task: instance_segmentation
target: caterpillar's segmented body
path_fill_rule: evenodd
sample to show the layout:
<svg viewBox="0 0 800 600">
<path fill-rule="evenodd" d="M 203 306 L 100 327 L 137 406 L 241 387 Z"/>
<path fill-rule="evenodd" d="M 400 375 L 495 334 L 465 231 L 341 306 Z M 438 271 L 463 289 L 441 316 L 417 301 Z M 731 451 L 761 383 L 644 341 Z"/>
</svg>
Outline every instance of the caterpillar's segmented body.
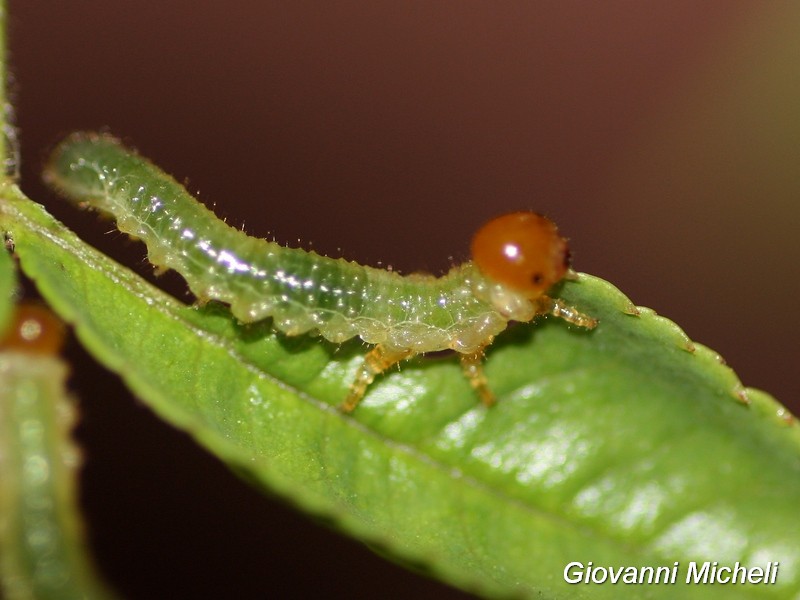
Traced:
<svg viewBox="0 0 800 600">
<path fill-rule="evenodd" d="M 291 336 L 315 331 L 334 343 L 358 336 L 376 347 L 366 359 L 344 408 L 353 409 L 376 374 L 409 355 L 452 348 L 462 354 L 465 370 L 488 403 L 491 395 L 484 384 L 474 382 L 481 376 L 479 357 L 482 350 L 512 320 L 525 321 L 547 311 L 566 318 L 568 313 L 577 315 L 572 321 L 591 328 L 595 321 L 548 299 L 543 293 L 554 281 L 540 282 L 547 286 L 533 294 L 490 278 L 472 261 L 452 269 L 444 276 L 416 275 L 407 276 L 253 238 L 221 221 L 172 178 L 109 135 L 76 132 L 58 146 L 45 172 L 46 181 L 66 196 L 113 216 L 120 230 L 146 242 L 149 261 L 158 267 L 174 269 L 183 276 L 199 301 L 216 300 L 228 303 L 235 318 L 246 323 L 272 317 L 275 328 Z M 566 264 L 566 242 L 556 253 L 555 263 Z"/>
</svg>

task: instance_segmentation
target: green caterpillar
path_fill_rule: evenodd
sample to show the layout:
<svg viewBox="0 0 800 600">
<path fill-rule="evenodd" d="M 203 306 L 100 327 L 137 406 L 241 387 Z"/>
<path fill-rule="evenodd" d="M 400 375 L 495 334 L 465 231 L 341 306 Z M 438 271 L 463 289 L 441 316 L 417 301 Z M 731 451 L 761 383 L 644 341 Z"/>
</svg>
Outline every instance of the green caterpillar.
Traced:
<svg viewBox="0 0 800 600">
<path fill-rule="evenodd" d="M 200 301 L 216 300 L 228 303 L 234 316 L 244 323 L 272 317 L 275 328 L 290 336 L 314 332 L 337 344 L 355 336 L 375 346 L 367 355 L 341 408 L 352 412 L 375 377 L 397 362 L 420 353 L 449 349 L 458 351 L 466 375 L 486 405 L 495 402 L 482 371 L 483 350 L 510 321 L 528 321 L 541 314 L 552 314 L 582 327 L 593 328 L 597 321 L 544 294 L 569 271 L 569 247 L 550 220 L 531 212 L 514 213 L 492 220 L 477 232 L 472 245 L 473 260 L 453 268 L 442 277 L 415 274 L 406 276 L 254 238 L 222 222 L 172 178 L 107 134 L 79 133 L 70 136 L 56 148 L 45 171 L 46 182 L 67 197 L 115 217 L 118 229 L 147 243 L 149 261 L 158 267 L 177 270 Z"/>
</svg>

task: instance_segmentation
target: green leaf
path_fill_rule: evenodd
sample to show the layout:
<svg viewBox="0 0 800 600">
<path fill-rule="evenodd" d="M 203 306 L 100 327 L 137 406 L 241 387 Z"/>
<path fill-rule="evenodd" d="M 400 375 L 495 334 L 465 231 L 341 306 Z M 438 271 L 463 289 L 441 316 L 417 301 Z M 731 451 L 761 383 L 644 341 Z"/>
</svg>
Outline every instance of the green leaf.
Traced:
<svg viewBox="0 0 800 600">
<path fill-rule="evenodd" d="M 594 332 L 572 329 L 555 319 L 516 327 L 499 337 L 490 350 L 485 370 L 500 402 L 490 410 L 480 406 L 453 357 L 419 358 L 376 382 L 352 417 L 336 411 L 365 348 L 355 342 L 338 348 L 309 336 L 290 338 L 274 335 L 268 322 L 241 327 L 217 304 L 198 309 L 183 306 L 81 242 L 41 209 L 7 186 L 0 220 L 13 233 L 23 268 L 98 360 L 117 372 L 156 413 L 189 433 L 233 468 L 400 559 L 420 564 L 454 585 L 488 595 L 545 597 L 618 597 L 620 585 L 566 584 L 563 571 L 570 561 L 607 566 L 680 566 L 676 585 L 632 586 L 653 597 L 731 597 L 731 585 L 683 585 L 690 560 L 765 567 L 768 562 L 781 563 L 776 585 L 738 584 L 732 589 L 743 598 L 793 598 L 800 592 L 800 526 L 793 516 L 800 501 L 800 431 L 785 409 L 765 393 L 744 388 L 714 352 L 690 342 L 677 326 L 645 309 L 638 310 L 610 284 L 585 275 L 562 286 L 559 296 L 601 321 Z"/>
<path fill-rule="evenodd" d="M 17 282 L 15 269 L 9 252 L 4 248 L 0 248 L 0 338 L 2 338 L 10 319 L 13 306 L 14 295 L 16 291 Z"/>
</svg>

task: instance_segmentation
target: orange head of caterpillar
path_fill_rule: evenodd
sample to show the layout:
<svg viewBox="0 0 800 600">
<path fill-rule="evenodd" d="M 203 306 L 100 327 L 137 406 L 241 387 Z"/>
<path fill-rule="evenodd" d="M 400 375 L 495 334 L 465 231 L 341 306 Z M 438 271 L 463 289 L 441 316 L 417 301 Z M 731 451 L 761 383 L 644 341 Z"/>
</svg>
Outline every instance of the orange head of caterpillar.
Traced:
<svg viewBox="0 0 800 600">
<path fill-rule="evenodd" d="M 65 330 L 64 324 L 49 310 L 45 307 L 35 303 L 27 303 L 23 302 L 16 306 L 13 320 L 5 334 L 0 336 L 0 349 L 15 351 L 31 354 L 57 354 L 60 350 L 64 340 Z"/>
<path fill-rule="evenodd" d="M 535 301 L 544 295 L 547 290 L 562 279 L 569 268 L 569 248 L 566 240 L 559 235 L 556 225 L 544 216 L 531 212 L 516 212 L 495 218 L 481 227 L 473 237 L 471 248 L 473 261 L 483 275 L 493 283 L 501 287 L 509 295 Z M 501 302 L 505 305 L 504 297 Z"/>
</svg>

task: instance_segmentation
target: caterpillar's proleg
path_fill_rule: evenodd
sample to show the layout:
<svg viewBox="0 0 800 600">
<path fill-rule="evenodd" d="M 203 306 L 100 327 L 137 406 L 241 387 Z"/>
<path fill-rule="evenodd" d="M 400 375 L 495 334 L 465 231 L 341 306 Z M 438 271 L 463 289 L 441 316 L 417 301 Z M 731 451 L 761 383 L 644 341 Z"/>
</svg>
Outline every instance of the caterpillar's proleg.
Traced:
<svg viewBox="0 0 800 600">
<path fill-rule="evenodd" d="M 413 355 L 413 351 L 407 349 L 399 350 L 388 348 L 382 344 L 378 344 L 366 354 L 363 362 L 359 367 L 347 397 L 340 407 L 342 411 L 348 413 L 353 411 L 361 401 L 368 387 L 377 376 L 392 366 Z"/>
</svg>

